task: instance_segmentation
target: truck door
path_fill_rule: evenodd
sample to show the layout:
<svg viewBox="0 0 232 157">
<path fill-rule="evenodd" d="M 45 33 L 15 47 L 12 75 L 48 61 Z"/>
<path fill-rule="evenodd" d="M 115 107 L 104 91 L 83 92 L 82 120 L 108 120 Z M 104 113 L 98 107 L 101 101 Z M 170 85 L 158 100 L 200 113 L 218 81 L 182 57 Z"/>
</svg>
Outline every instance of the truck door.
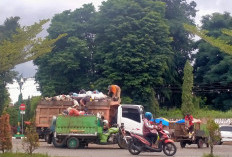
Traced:
<svg viewBox="0 0 232 157">
<path fill-rule="evenodd" d="M 118 117 L 117 122 L 120 126 L 122 122 L 123 124 L 124 122 L 124 126 L 126 131 L 131 131 L 140 134 L 142 134 L 143 121 L 142 120 L 143 111 L 142 106 L 138 105 L 120 105 L 118 109 Z"/>
</svg>

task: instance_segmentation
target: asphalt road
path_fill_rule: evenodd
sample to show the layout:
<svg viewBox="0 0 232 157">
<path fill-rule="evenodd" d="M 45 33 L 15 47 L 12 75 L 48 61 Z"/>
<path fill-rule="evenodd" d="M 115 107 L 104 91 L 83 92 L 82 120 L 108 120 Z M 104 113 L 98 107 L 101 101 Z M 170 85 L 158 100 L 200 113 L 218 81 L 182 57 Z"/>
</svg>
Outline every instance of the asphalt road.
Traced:
<svg viewBox="0 0 232 157">
<path fill-rule="evenodd" d="M 87 147 L 89 148 L 81 149 L 74 149 L 60 148 L 56 148 L 52 145 L 45 144 L 47 143 L 45 142 L 40 142 L 40 147 L 34 152 L 38 153 L 47 154 L 52 156 L 67 157 L 130 157 L 134 156 L 132 155 L 128 152 L 128 150 L 121 149 L 116 145 L 101 145 L 91 144 Z M 176 157 L 202 157 L 204 153 L 209 153 L 210 149 L 205 147 L 201 149 L 197 149 L 197 145 L 193 144 L 191 145 L 187 145 L 185 149 L 180 148 L 179 143 L 175 143 L 177 147 L 177 152 L 175 156 Z M 231 142 L 226 144 L 220 145 L 215 145 L 214 150 L 215 154 L 220 156 L 221 157 L 232 157 L 232 146 Z M 23 152 L 22 147 L 21 140 L 19 139 L 13 139 L 13 151 L 16 152 Z M 138 156 L 143 157 L 165 157 L 164 153 L 158 153 L 154 152 L 152 153 L 145 152 L 138 154 Z"/>
</svg>

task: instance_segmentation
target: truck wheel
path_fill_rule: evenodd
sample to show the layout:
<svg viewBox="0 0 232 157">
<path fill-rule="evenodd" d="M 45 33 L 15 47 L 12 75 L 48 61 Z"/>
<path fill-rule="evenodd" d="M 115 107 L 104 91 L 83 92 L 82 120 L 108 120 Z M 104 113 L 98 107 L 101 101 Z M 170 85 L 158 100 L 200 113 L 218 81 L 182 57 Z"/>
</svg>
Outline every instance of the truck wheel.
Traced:
<svg viewBox="0 0 232 157">
<path fill-rule="evenodd" d="M 53 136 L 52 141 L 54 146 L 58 148 L 62 148 L 65 147 L 66 144 L 66 140 L 65 139 L 55 138 Z"/>
<path fill-rule="evenodd" d="M 70 149 L 75 149 L 79 147 L 80 146 L 80 142 L 79 141 L 76 137 L 70 137 L 67 141 L 67 147 Z"/>
<path fill-rule="evenodd" d="M 46 142 L 49 144 L 53 143 L 52 142 L 52 135 L 46 134 L 48 135 L 45 135 Z"/>
<path fill-rule="evenodd" d="M 202 138 L 199 138 L 197 141 L 198 148 L 203 148 L 203 146 L 204 142 Z"/>
<path fill-rule="evenodd" d="M 186 144 L 186 142 L 182 141 L 180 141 L 180 144 L 181 148 L 185 148 Z"/>
</svg>

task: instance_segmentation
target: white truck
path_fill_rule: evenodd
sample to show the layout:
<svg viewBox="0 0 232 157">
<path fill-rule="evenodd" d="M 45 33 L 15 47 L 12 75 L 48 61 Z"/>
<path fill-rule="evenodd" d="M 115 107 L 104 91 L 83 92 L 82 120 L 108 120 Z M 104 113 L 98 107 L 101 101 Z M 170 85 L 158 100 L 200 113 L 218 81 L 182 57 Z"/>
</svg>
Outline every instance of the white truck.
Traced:
<svg viewBox="0 0 232 157">
<path fill-rule="evenodd" d="M 141 134 L 142 136 L 143 120 L 142 121 L 144 114 L 144 109 L 142 105 L 127 104 L 123 104 L 119 106 L 118 105 L 117 118 L 117 123 L 120 127 L 123 122 L 126 133 L 127 132 L 133 131 L 134 133 Z"/>
</svg>

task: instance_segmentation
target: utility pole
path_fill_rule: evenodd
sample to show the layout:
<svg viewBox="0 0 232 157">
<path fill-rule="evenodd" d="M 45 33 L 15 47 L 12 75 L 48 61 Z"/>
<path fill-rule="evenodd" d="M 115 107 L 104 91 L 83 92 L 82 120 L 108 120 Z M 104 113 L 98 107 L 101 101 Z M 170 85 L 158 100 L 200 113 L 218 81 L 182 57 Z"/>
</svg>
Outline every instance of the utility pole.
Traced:
<svg viewBox="0 0 232 157">
<path fill-rule="evenodd" d="M 24 81 L 22 77 L 21 75 L 21 77 L 18 81 L 20 93 L 18 98 L 18 102 L 19 106 L 21 105 L 22 101 L 22 88 Z M 17 134 L 14 136 L 19 137 L 20 137 L 20 138 L 24 136 L 22 135 L 20 135 L 20 128 L 21 130 L 20 123 L 20 108 L 18 114 L 18 119 Z"/>
</svg>

